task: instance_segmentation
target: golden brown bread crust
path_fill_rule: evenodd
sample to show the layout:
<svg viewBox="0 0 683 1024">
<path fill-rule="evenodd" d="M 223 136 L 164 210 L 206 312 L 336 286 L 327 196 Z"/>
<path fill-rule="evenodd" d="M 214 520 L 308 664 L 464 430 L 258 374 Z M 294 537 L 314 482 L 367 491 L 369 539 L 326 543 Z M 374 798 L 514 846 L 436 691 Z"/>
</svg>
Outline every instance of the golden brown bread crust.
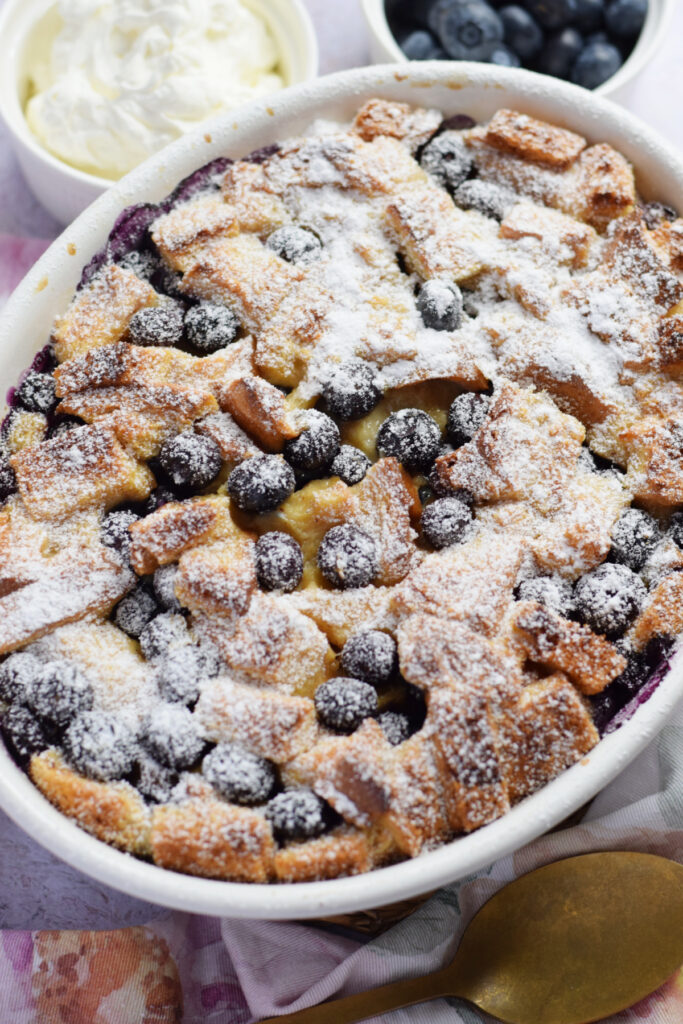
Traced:
<svg viewBox="0 0 683 1024">
<path fill-rule="evenodd" d="M 564 169 L 574 162 L 586 146 L 586 140 L 577 134 L 517 112 L 502 108 L 489 121 L 486 131 L 486 142 L 498 149 L 530 161 L 548 165 L 553 168 Z"/>
</svg>

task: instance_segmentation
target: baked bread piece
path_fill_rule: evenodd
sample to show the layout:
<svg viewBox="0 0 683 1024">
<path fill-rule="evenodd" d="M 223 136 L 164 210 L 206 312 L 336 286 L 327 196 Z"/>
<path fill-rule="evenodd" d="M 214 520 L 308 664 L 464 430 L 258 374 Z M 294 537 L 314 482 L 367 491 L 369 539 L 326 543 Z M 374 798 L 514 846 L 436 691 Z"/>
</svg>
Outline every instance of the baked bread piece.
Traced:
<svg viewBox="0 0 683 1024">
<path fill-rule="evenodd" d="M 141 212 L 137 246 L 127 252 L 118 234 L 55 325 L 51 344 L 21 378 L 0 436 L 0 731 L 14 757 L 53 804 L 92 835 L 172 871 L 241 882 L 294 884 L 356 874 L 424 853 L 485 825 L 591 753 L 609 709 L 621 708 L 683 629 L 683 396 L 683 221 L 661 204 L 644 204 L 630 163 L 609 145 L 514 111 L 501 109 L 485 124 L 459 130 L 433 111 L 373 97 L 348 125 L 319 124 L 307 134 L 212 171 L 200 190 Z"/>
</svg>

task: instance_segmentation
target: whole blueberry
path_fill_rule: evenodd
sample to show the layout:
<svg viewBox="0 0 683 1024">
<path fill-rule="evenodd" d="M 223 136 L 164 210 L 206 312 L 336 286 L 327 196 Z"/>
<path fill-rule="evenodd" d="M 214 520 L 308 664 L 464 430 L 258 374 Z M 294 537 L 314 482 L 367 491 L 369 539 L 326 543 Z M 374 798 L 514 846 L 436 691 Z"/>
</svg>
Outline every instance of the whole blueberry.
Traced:
<svg viewBox="0 0 683 1024">
<path fill-rule="evenodd" d="M 114 622 L 120 629 L 133 638 L 139 638 L 145 628 L 157 614 L 158 610 L 156 600 L 144 584 L 140 584 L 121 600 L 114 611 Z"/>
<path fill-rule="evenodd" d="M 396 457 L 411 473 L 428 468 L 438 454 L 441 438 L 441 432 L 437 423 L 430 415 L 420 409 L 410 408 L 392 413 L 380 426 L 376 439 L 377 452 L 382 457 Z"/>
<path fill-rule="evenodd" d="M 683 512 L 676 512 L 671 517 L 669 525 L 670 534 L 675 543 L 681 548 L 683 548 Z"/>
<path fill-rule="evenodd" d="M 436 33 L 449 56 L 458 60 L 488 61 L 496 46 L 503 41 L 503 24 L 497 13 L 483 0 L 460 0 L 448 2 L 437 0 L 434 10 Z"/>
<path fill-rule="evenodd" d="M 635 508 L 628 508 L 622 514 L 612 530 L 610 556 L 612 561 L 625 565 L 636 573 L 641 569 L 661 538 L 661 532 L 657 521 L 645 511 Z"/>
<path fill-rule="evenodd" d="M 573 27 L 567 27 L 549 38 L 537 61 L 537 70 L 557 78 L 568 79 L 575 63 L 584 46 L 584 40 L 580 33 Z"/>
<path fill-rule="evenodd" d="M 293 226 L 285 226 L 275 230 L 267 239 L 266 246 L 287 262 L 307 266 L 313 263 L 320 257 L 322 250 L 322 244 L 319 238 L 311 231 L 304 228 Z"/>
<path fill-rule="evenodd" d="M 646 204 L 643 208 L 643 215 L 647 226 L 650 230 L 654 230 L 666 222 L 671 222 L 677 219 L 678 215 L 677 211 L 671 206 L 658 201 L 654 201 Z"/>
<path fill-rule="evenodd" d="M 0 701 L 11 703 L 15 701 L 23 701 L 29 683 L 42 672 L 43 665 L 36 657 L 27 652 L 18 652 L 9 655 L 0 665 Z"/>
<path fill-rule="evenodd" d="M 605 21 L 607 29 L 612 35 L 620 37 L 632 37 L 640 33 L 644 23 L 648 8 L 648 0 L 609 0 L 605 12 Z"/>
<path fill-rule="evenodd" d="M 205 488 L 216 478 L 222 466 L 222 457 L 218 445 L 208 436 L 195 433 L 190 429 L 178 434 L 164 443 L 159 454 L 159 460 L 162 468 L 176 486 L 187 487 L 197 490 Z"/>
<path fill-rule="evenodd" d="M 135 313 L 128 324 L 128 338 L 134 344 L 140 346 L 159 346 L 174 347 L 182 342 L 184 333 L 184 313 L 182 307 L 173 301 L 160 306 L 144 308 Z"/>
<path fill-rule="evenodd" d="M 186 622 L 183 616 L 170 612 L 164 612 L 151 619 L 143 629 L 139 636 L 139 640 L 141 651 L 146 660 L 153 661 L 165 654 L 170 648 L 189 643 L 190 639 Z"/>
<path fill-rule="evenodd" d="M 344 524 L 331 528 L 324 536 L 318 549 L 317 562 L 322 574 L 328 582 L 338 589 L 348 589 L 366 586 L 371 583 L 378 570 L 378 561 L 376 545 L 374 541 L 365 531 L 351 524 Z"/>
<path fill-rule="evenodd" d="M 525 6 L 542 27 L 551 31 L 563 28 L 570 24 L 576 16 L 577 10 L 576 0 L 525 0 Z"/>
<path fill-rule="evenodd" d="M 317 715 L 323 725 L 338 732 L 353 733 L 365 719 L 376 715 L 378 704 L 377 693 L 373 686 L 357 679 L 342 677 L 338 677 L 329 680 L 316 688 L 314 699 Z"/>
<path fill-rule="evenodd" d="M 209 783 L 225 798 L 234 803 L 250 806 L 264 803 L 269 799 L 277 785 L 277 772 L 272 762 L 234 743 L 225 742 L 218 745 L 204 757 L 201 768 L 202 773 Z"/>
<path fill-rule="evenodd" d="M 439 331 L 455 331 L 461 326 L 463 314 L 462 294 L 456 283 L 437 278 L 433 278 L 425 282 L 422 286 L 416 301 L 416 306 L 426 327 Z"/>
<path fill-rule="evenodd" d="M 24 704 L 13 704 L 2 716 L 0 724 L 0 731 L 11 753 L 20 764 L 25 765 L 33 755 L 41 752 L 49 746 L 50 742 L 41 723 Z"/>
<path fill-rule="evenodd" d="M 137 780 L 135 784 L 136 788 L 146 800 L 152 803 L 162 804 L 171 801 L 172 793 L 179 780 L 178 772 L 163 765 L 145 751 L 141 751 L 137 764 Z"/>
<path fill-rule="evenodd" d="M 307 410 L 305 429 L 296 437 L 285 442 L 283 454 L 288 463 L 297 471 L 307 474 L 314 474 L 328 467 L 340 449 L 340 434 L 338 426 L 331 417 L 315 409 Z"/>
<path fill-rule="evenodd" d="M 601 27 L 605 8 L 605 0 L 576 0 L 576 12 L 574 16 L 573 23 L 580 32 L 586 34 L 595 32 Z"/>
<path fill-rule="evenodd" d="M 209 669 L 203 651 L 195 645 L 186 644 L 170 648 L 159 659 L 156 666 L 156 678 L 159 691 L 165 701 L 189 705 L 194 704 L 199 697 L 202 684 L 209 678 Z"/>
<path fill-rule="evenodd" d="M 175 585 L 178 573 L 178 567 L 175 563 L 158 567 L 155 571 L 153 577 L 153 590 L 158 603 L 164 610 L 168 611 L 177 612 L 181 610 L 181 606 L 175 592 Z"/>
<path fill-rule="evenodd" d="M 207 303 L 192 307 L 185 313 L 185 328 L 188 340 L 193 347 L 202 354 L 209 354 L 219 351 L 235 341 L 240 328 L 240 322 L 235 313 L 225 305 Z"/>
<path fill-rule="evenodd" d="M 639 577 L 625 565 L 605 563 L 580 579 L 575 587 L 575 598 L 576 612 L 580 619 L 596 632 L 612 638 L 620 636 L 638 614 L 646 596 L 645 586 Z"/>
<path fill-rule="evenodd" d="M 535 601 L 543 605 L 550 610 L 564 617 L 570 616 L 574 610 L 574 599 L 571 585 L 559 577 L 533 577 L 522 582 L 517 589 L 517 598 L 521 601 Z"/>
<path fill-rule="evenodd" d="M 421 526 L 422 534 L 431 546 L 439 550 L 463 541 L 466 536 L 472 520 L 472 511 L 467 504 L 456 497 L 442 497 L 429 504 L 424 510 L 421 517 Z"/>
<path fill-rule="evenodd" d="M 133 512 L 125 509 L 117 509 L 106 514 L 103 518 L 100 529 L 100 537 L 102 544 L 120 554 L 124 559 L 128 558 L 130 550 L 130 539 L 129 527 L 140 519 L 140 516 Z"/>
<path fill-rule="evenodd" d="M 341 666 L 345 676 L 375 684 L 386 683 L 397 669 L 398 663 L 397 643 L 389 634 L 379 630 L 368 630 L 353 634 L 346 642 L 341 653 Z"/>
<path fill-rule="evenodd" d="M 258 512 L 273 511 L 294 492 L 296 481 L 293 469 L 281 456 L 260 454 L 244 461 L 233 470 L 228 478 L 227 485 L 228 493 L 239 509 L 243 511 Z"/>
<path fill-rule="evenodd" d="M 328 412 L 339 420 L 351 420 L 361 418 L 371 412 L 381 399 L 383 392 L 376 370 L 364 360 L 354 358 L 340 364 L 332 370 L 323 385 L 322 393 Z"/>
<path fill-rule="evenodd" d="M 378 716 L 377 721 L 383 731 L 388 742 L 393 746 L 397 746 L 406 740 L 410 734 L 410 722 L 408 718 L 405 714 L 393 711 L 386 711 Z"/>
<path fill-rule="evenodd" d="M 463 140 L 461 133 L 457 131 L 447 130 L 437 135 L 424 147 L 420 159 L 421 166 L 442 186 L 453 190 L 466 180 L 473 170 L 473 159 Z"/>
<path fill-rule="evenodd" d="M 23 408 L 29 411 L 48 414 L 57 406 L 56 385 L 52 374 L 46 373 L 40 373 L 30 369 L 15 392 L 15 401 Z"/>
<path fill-rule="evenodd" d="M 453 197 L 455 204 L 464 210 L 473 210 L 485 216 L 499 221 L 503 219 L 510 208 L 518 200 L 516 195 L 509 187 L 478 179 L 466 181 L 455 190 Z"/>
<path fill-rule="evenodd" d="M 483 424 L 487 416 L 490 404 L 489 396 L 474 392 L 465 392 L 454 399 L 449 409 L 446 431 L 449 440 L 456 449 L 471 440 Z"/>
<path fill-rule="evenodd" d="M 341 445 L 340 449 L 330 467 L 330 475 L 339 476 L 341 480 L 349 486 L 359 483 L 365 476 L 372 463 L 360 449 L 350 445 Z"/>
<path fill-rule="evenodd" d="M 17 490 L 16 476 L 14 470 L 9 461 L 9 458 L 4 454 L 0 452 L 0 501 L 4 501 Z"/>
<path fill-rule="evenodd" d="M 257 579 L 262 589 L 268 591 L 274 590 L 293 591 L 301 581 L 303 574 L 304 561 L 301 547 L 293 537 L 281 531 L 272 531 L 261 535 L 255 546 L 255 558 Z"/>
<path fill-rule="evenodd" d="M 504 67 L 521 67 L 521 61 L 517 54 L 508 47 L 503 44 L 499 44 L 489 58 L 489 63 Z"/>
<path fill-rule="evenodd" d="M 156 760 L 168 768 L 177 771 L 188 769 L 197 764 L 206 746 L 197 721 L 188 708 L 179 703 L 169 703 L 156 706 L 145 723 L 143 738 L 144 744 Z"/>
<path fill-rule="evenodd" d="M 84 775 L 102 781 L 113 781 L 127 775 L 132 769 L 138 754 L 138 746 L 135 735 L 123 719 L 116 714 L 99 710 L 87 710 L 71 722 L 63 737 L 64 750 L 68 761 Z"/>
<path fill-rule="evenodd" d="M 544 40 L 543 31 L 529 11 L 517 4 L 509 4 L 499 9 L 499 15 L 503 24 L 505 44 L 522 60 L 528 61 L 534 58 L 542 48 Z"/>
<path fill-rule="evenodd" d="M 92 686 L 77 666 L 67 661 L 54 660 L 45 664 L 40 672 L 33 676 L 26 688 L 25 697 L 26 703 L 37 716 L 45 723 L 60 729 L 65 728 L 79 713 L 91 710 L 94 702 L 94 696 Z"/>
<path fill-rule="evenodd" d="M 587 44 L 576 59 L 571 72 L 571 81 L 585 88 L 594 89 L 616 74 L 623 62 L 621 54 L 617 47 L 608 42 L 594 41 Z"/>
<path fill-rule="evenodd" d="M 310 789 L 303 787 L 280 792 L 270 800 L 265 811 L 265 816 L 271 826 L 276 839 L 281 842 L 308 839 L 323 833 L 336 821 L 337 817 L 330 806 Z"/>
<path fill-rule="evenodd" d="M 423 29 L 419 29 L 411 32 L 400 40 L 399 44 L 404 54 L 410 60 L 419 60 L 438 59 L 441 52 L 443 52 L 439 44 L 435 38 L 429 31 Z"/>
</svg>

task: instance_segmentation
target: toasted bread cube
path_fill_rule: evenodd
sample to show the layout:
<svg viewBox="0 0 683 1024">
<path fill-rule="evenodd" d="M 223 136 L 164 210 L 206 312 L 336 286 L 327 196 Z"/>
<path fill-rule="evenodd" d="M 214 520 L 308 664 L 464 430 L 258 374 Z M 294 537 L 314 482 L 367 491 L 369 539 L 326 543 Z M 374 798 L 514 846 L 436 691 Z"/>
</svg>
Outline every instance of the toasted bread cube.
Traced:
<svg viewBox="0 0 683 1024">
<path fill-rule="evenodd" d="M 666 576 L 662 580 L 648 596 L 645 606 L 636 620 L 628 636 L 636 650 L 643 650 L 649 641 L 656 637 L 676 637 L 683 632 L 683 572 L 678 571 Z"/>
<path fill-rule="evenodd" d="M 415 186 L 429 183 L 428 175 L 413 158 L 404 144 L 389 136 L 377 136 L 370 144 L 351 134 L 339 135 L 321 139 L 321 156 L 340 172 L 342 186 L 356 189 L 365 196 L 400 195 Z"/>
<path fill-rule="evenodd" d="M 387 136 L 404 142 L 413 153 L 421 146 L 425 144 L 436 131 L 441 123 L 441 113 L 436 110 L 429 110 L 394 101 L 377 98 L 372 98 L 365 103 L 356 114 L 351 129 L 352 133 L 359 135 L 365 142 L 371 142 L 379 136 Z"/>
<path fill-rule="evenodd" d="M 477 126 L 461 133 L 473 159 L 478 175 L 483 181 L 508 186 L 518 194 L 549 207 L 558 208 L 568 213 L 574 212 L 569 200 L 573 192 L 575 173 L 574 166 L 568 171 L 545 164 L 533 163 L 526 159 L 497 149 L 486 141 L 486 127 Z"/>
<path fill-rule="evenodd" d="M 514 618 L 514 635 L 530 660 L 540 665 L 565 674 L 583 694 L 592 695 L 600 692 L 625 670 L 627 661 L 610 642 L 590 630 L 587 626 L 567 620 L 537 602 L 520 602 Z"/>
<path fill-rule="evenodd" d="M 333 305 L 332 297 L 321 288 L 319 280 L 311 277 L 296 288 L 283 301 L 265 330 L 261 332 L 256 343 L 255 364 L 259 372 L 270 384 L 295 387 L 304 377 L 309 360 L 324 332 L 327 315 Z"/>
<path fill-rule="evenodd" d="M 660 320 L 658 326 L 658 361 L 660 367 L 670 373 L 678 375 L 683 372 L 683 313 Z"/>
<path fill-rule="evenodd" d="M 177 806 L 165 805 L 153 809 L 150 841 L 152 858 L 156 864 L 166 868 L 198 876 L 236 881 L 263 883 L 271 879 L 275 848 L 270 827 L 262 815 L 253 810 L 209 799 L 197 798 Z"/>
<path fill-rule="evenodd" d="M 228 412 L 218 412 L 209 415 L 196 423 L 195 428 L 197 432 L 211 438 L 216 444 L 224 461 L 234 465 L 259 453 L 260 449 L 251 439 Z"/>
<path fill-rule="evenodd" d="M 131 564 L 139 575 L 151 574 L 157 567 L 176 561 L 183 552 L 205 541 L 217 523 L 225 498 L 194 498 L 183 502 L 169 502 L 150 515 L 133 524 L 130 529 L 131 547 Z"/>
<path fill-rule="evenodd" d="M 254 371 L 254 348 L 253 339 L 249 336 L 236 341 L 225 348 L 195 361 L 193 368 L 193 372 L 201 382 L 206 384 L 213 392 L 218 393 L 219 389 L 233 380 L 252 375 Z"/>
<path fill-rule="evenodd" d="M 150 819 L 149 812 L 137 791 L 126 782 L 107 783 L 87 779 L 70 769 L 56 750 L 50 749 L 30 759 L 30 778 L 49 801 L 86 831 L 103 841 L 138 855 L 148 855 L 150 851 Z"/>
<path fill-rule="evenodd" d="M 373 852 L 366 833 L 344 826 L 327 835 L 300 843 L 292 843 L 277 851 L 274 860 L 275 877 L 280 882 L 295 882 L 318 881 L 368 872 L 374 865 Z"/>
<path fill-rule="evenodd" d="M 487 143 L 499 150 L 538 163 L 564 170 L 573 163 L 586 146 L 586 140 L 577 134 L 557 126 L 508 109 L 500 109 L 491 119 L 487 125 L 485 138 Z"/>
<path fill-rule="evenodd" d="M 44 440 L 48 430 L 47 418 L 43 414 L 15 409 L 7 419 L 4 430 L 5 435 L 4 439 L 8 453 L 14 454 L 38 444 Z"/>
<path fill-rule="evenodd" d="M 245 535 L 202 545 L 181 555 L 176 586 L 176 593 L 181 604 L 195 613 L 213 614 L 228 617 L 243 615 L 247 611 L 251 598 L 257 587 L 257 583 L 252 541 Z"/>
<path fill-rule="evenodd" d="M 662 254 L 669 266 L 676 271 L 683 271 L 683 219 L 679 218 L 672 222 L 664 221 L 660 226 L 650 233 L 650 238 Z"/>
<path fill-rule="evenodd" d="M 268 191 L 263 165 L 238 161 L 227 167 L 222 184 L 223 199 L 232 207 L 237 222 L 241 231 L 263 235 L 291 221 L 291 215 L 280 198 Z"/>
<path fill-rule="evenodd" d="M 249 750 L 278 764 L 287 762 L 312 747 L 318 738 L 318 725 L 313 701 L 307 698 L 293 697 L 267 689 L 260 690 L 253 687 L 235 683 L 224 677 L 213 680 L 203 688 L 195 713 L 205 736 L 213 742 L 237 742 Z"/>
<path fill-rule="evenodd" d="M 125 342 L 117 342 L 92 349 L 65 361 L 55 369 L 54 374 L 57 395 L 63 398 L 69 395 L 94 388 L 114 386 L 118 384 L 134 360 L 135 347 Z M 167 351 L 165 349 L 148 351 Z"/>
<path fill-rule="evenodd" d="M 263 447 L 274 452 L 281 451 L 283 445 L 286 440 L 298 436 L 302 429 L 292 412 L 286 404 L 284 395 L 275 387 L 259 377 L 246 377 L 232 382 L 220 390 L 219 401 L 222 409 L 230 413 L 240 427 L 257 439 Z"/>
<path fill-rule="evenodd" d="M 112 429 L 96 425 L 90 425 L 76 428 L 61 436 L 53 438 L 12 457 L 11 462 L 15 471 L 20 495 L 30 513 L 38 518 L 54 520 L 95 505 L 102 505 L 107 508 L 127 500 L 138 501 L 146 498 L 154 485 L 154 479 L 147 467 L 133 459 L 120 444 Z"/>
<path fill-rule="evenodd" d="M 501 223 L 500 230 L 501 237 L 516 240 L 524 238 L 534 238 L 541 242 L 546 250 L 560 263 L 568 264 L 577 269 L 586 265 L 591 247 L 597 237 L 593 228 L 558 211 L 527 201 L 520 201 L 511 208 Z"/>
<path fill-rule="evenodd" d="M 683 299 L 683 284 L 661 259 L 646 227 L 642 213 L 636 211 L 617 220 L 609 233 L 609 238 L 604 255 L 606 264 L 615 274 L 629 282 L 634 292 L 661 313 L 665 313 Z"/>
<path fill-rule="evenodd" d="M 683 462 L 681 458 L 681 433 L 680 420 L 674 416 L 661 420 L 648 417 L 623 430 L 620 437 L 628 452 L 628 470 L 625 482 L 635 497 L 647 505 L 670 507 L 683 504 Z"/>
<path fill-rule="evenodd" d="M 399 745 L 390 760 L 388 771 L 388 808 L 383 820 L 401 851 L 409 856 L 416 856 L 424 849 L 446 839 L 450 831 L 444 800 L 444 793 L 448 783 L 439 769 L 437 756 L 432 743 L 423 730 L 415 734 Z"/>
<path fill-rule="evenodd" d="M 90 422 L 112 413 L 141 414 L 162 417 L 170 423 L 178 424 L 178 429 L 190 424 L 196 419 L 217 411 L 217 403 L 211 392 L 200 385 L 194 388 L 179 387 L 165 384 L 155 385 L 130 385 L 111 387 L 94 388 L 68 396 L 60 404 L 57 411 L 79 416 Z"/>
<path fill-rule="evenodd" d="M 495 685 L 513 672 L 514 666 L 503 650 L 488 639 L 462 623 L 438 618 L 434 615 L 415 613 L 401 622 L 396 633 L 401 674 L 410 682 L 429 692 L 442 687 L 456 688 L 471 685 L 478 685 L 482 690 Z"/>
<path fill-rule="evenodd" d="M 240 230 L 235 211 L 218 195 L 212 193 L 199 196 L 176 207 L 155 221 L 150 228 L 152 238 L 164 259 L 173 269 L 183 272 L 190 268 L 201 256 L 201 250 L 213 238 L 237 235 Z"/>
<path fill-rule="evenodd" d="M 576 215 L 600 231 L 604 229 L 609 222 L 630 212 L 636 204 L 636 190 L 633 168 L 623 155 L 607 144 L 601 143 L 583 150 L 577 165 L 578 176 L 572 203 Z"/>
<path fill-rule="evenodd" d="M 374 581 L 381 585 L 392 585 L 405 577 L 416 560 L 417 554 L 415 543 L 417 534 L 411 525 L 411 520 L 418 520 L 422 510 L 416 488 L 410 477 L 395 458 L 382 458 L 371 467 L 362 481 L 352 488 L 358 503 L 358 511 L 350 519 L 374 539 L 378 557 L 378 572 Z"/>
<path fill-rule="evenodd" d="M 76 294 L 65 314 L 57 319 L 54 327 L 55 349 L 58 360 L 62 362 L 84 354 L 88 350 L 117 342 L 126 332 L 129 321 L 138 310 L 158 303 L 158 295 L 149 283 L 138 278 L 133 272 L 113 264 L 107 264 L 96 276 L 86 288 Z"/>
<path fill-rule="evenodd" d="M 391 630 L 395 624 L 395 617 L 390 610 L 391 588 L 368 586 L 344 591 L 332 591 L 309 587 L 290 595 L 289 600 L 293 607 L 310 617 L 325 634 L 333 645 L 341 648 L 353 633 L 371 629 Z"/>
</svg>

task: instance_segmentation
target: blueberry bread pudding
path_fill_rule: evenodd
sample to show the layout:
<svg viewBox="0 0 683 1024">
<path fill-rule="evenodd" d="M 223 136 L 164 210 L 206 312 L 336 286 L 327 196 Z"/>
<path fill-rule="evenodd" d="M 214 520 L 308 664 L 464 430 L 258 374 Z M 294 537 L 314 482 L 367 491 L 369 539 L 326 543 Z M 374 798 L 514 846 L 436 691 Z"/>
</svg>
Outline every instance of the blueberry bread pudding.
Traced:
<svg viewBox="0 0 683 1024">
<path fill-rule="evenodd" d="M 98 838 L 172 870 L 242 882 L 297 882 L 352 874 L 416 855 L 487 824 L 586 755 L 658 683 L 683 618 L 683 221 L 668 205 L 641 200 L 629 161 L 608 145 L 503 108 L 485 124 L 378 99 L 366 103 L 349 126 L 318 122 L 308 134 L 234 162 L 220 159 L 181 184 L 165 202 L 125 210 L 39 356 L 10 395 L 0 462 L 0 711 L 4 743 L 48 800 Z"/>
</svg>

